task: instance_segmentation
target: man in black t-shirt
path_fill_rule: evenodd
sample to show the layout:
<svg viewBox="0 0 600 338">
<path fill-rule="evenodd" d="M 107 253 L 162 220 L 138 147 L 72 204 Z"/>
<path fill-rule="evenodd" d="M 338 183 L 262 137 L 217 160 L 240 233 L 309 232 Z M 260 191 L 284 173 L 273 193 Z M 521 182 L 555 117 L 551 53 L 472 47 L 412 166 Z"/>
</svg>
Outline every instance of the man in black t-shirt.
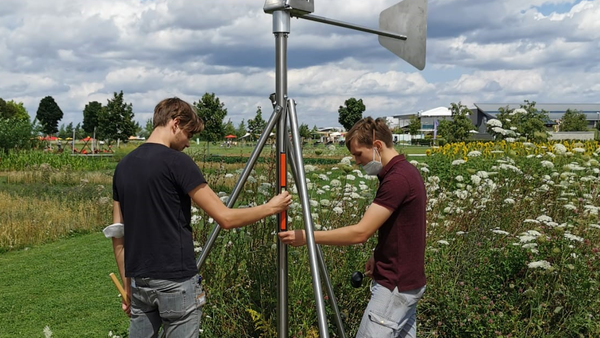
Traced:
<svg viewBox="0 0 600 338">
<path fill-rule="evenodd" d="M 357 338 L 395 338 L 416 337 L 416 307 L 425 290 L 426 281 L 424 267 L 426 216 L 426 192 L 423 180 L 418 170 L 393 148 L 392 133 L 387 126 L 384 119 L 367 117 L 356 123 L 346 135 L 346 144 L 357 164 L 361 165 L 368 175 L 377 175 L 380 182 L 375 199 L 357 224 L 326 231 L 315 231 L 314 236 L 316 244 L 347 245 L 363 243 L 377 231 L 378 241 L 372 257 L 366 262 L 365 272 L 373 278 L 371 298 L 362 318 L 357 334 Z M 294 246 L 306 244 L 304 229 L 278 233 L 282 242 Z"/>
<path fill-rule="evenodd" d="M 123 158 L 116 167 L 113 179 L 113 223 L 124 223 L 124 237 L 113 237 L 113 248 L 120 275 L 125 285 L 126 296 L 130 306 L 123 301 L 122 308 L 131 317 L 129 337 L 155 337 L 162 324 L 166 337 L 197 337 L 204 297 L 197 273 L 190 222 L 192 200 L 223 228 L 228 229 L 244 226 L 287 209 L 292 200 L 287 191 L 274 197 L 266 204 L 252 208 L 238 209 L 227 208 L 208 185 L 200 170 L 190 157 L 183 153 L 193 135 L 203 130 L 203 123 L 191 105 L 177 98 L 162 100 L 155 108 L 153 120 L 154 129 L 147 141 Z"/>
</svg>

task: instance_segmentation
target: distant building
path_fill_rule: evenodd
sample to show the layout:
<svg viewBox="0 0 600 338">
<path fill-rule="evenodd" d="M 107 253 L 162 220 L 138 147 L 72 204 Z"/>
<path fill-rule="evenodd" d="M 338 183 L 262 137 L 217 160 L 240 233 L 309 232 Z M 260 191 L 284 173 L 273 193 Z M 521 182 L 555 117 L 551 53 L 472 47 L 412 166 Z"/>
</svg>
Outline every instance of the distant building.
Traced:
<svg viewBox="0 0 600 338">
<path fill-rule="evenodd" d="M 390 128 L 398 127 L 407 130 L 410 123 L 411 118 L 416 117 L 420 118 L 421 122 L 421 132 L 432 132 L 434 129 L 434 125 L 435 121 L 448 120 L 452 119 L 452 114 L 449 108 L 445 107 L 438 107 L 429 110 L 406 114 L 400 115 L 395 115 L 391 117 L 387 117 L 386 119 Z"/>
<path fill-rule="evenodd" d="M 318 142 L 326 144 L 330 144 L 338 142 L 342 142 L 345 140 L 343 136 L 347 133 L 343 127 L 324 127 L 322 128 L 318 128 L 318 131 L 316 133 L 318 138 Z"/>
<path fill-rule="evenodd" d="M 439 122 L 443 120 L 452 120 L 452 114 L 451 110 L 447 107 L 439 107 L 424 111 L 420 112 L 416 115 L 421 118 L 421 131 L 426 132 L 432 132 L 434 129 L 434 124 L 436 120 Z"/>
<path fill-rule="evenodd" d="M 400 125 L 400 120 L 397 118 L 393 116 L 391 117 L 385 117 L 386 121 L 386 123 L 390 129 L 400 128 L 404 126 L 402 125 Z"/>
<path fill-rule="evenodd" d="M 323 128 L 318 128 L 318 132 L 343 132 L 346 130 L 342 127 L 321 127 Z"/>
</svg>

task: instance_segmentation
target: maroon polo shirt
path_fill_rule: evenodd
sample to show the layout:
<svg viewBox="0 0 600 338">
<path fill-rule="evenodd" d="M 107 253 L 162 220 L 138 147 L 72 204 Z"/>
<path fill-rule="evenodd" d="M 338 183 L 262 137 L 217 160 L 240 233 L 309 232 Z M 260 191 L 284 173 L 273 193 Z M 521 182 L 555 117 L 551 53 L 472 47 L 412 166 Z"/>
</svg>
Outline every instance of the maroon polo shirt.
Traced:
<svg viewBox="0 0 600 338">
<path fill-rule="evenodd" d="M 374 259 L 375 263 L 373 277 L 376 282 L 391 290 L 398 286 L 398 291 L 407 291 L 422 287 L 427 283 L 424 270 L 424 259 L 426 231 L 426 192 L 423 180 L 417 168 L 407 161 L 404 155 L 397 155 L 381 171 L 378 175 L 380 184 L 373 202 L 390 210 L 392 214 L 378 230 L 378 243 L 374 251 Z"/>
</svg>

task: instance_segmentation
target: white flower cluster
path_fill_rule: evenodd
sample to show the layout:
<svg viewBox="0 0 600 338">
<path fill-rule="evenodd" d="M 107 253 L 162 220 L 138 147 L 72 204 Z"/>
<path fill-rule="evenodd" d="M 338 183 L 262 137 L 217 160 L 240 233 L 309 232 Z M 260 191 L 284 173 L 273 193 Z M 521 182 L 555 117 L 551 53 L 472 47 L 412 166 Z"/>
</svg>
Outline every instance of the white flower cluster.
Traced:
<svg viewBox="0 0 600 338">
<path fill-rule="evenodd" d="M 492 167 L 493 170 L 508 170 L 513 171 L 519 174 L 522 174 L 522 171 L 517 167 L 513 165 L 504 163 L 497 166 Z"/>
<path fill-rule="evenodd" d="M 199 215 L 195 214 L 191 216 L 191 224 L 196 225 L 200 222 L 201 218 Z"/>
<path fill-rule="evenodd" d="M 558 155 L 562 155 L 566 154 L 567 150 L 567 148 L 562 144 L 558 143 L 553 146 L 553 152 Z"/>
<path fill-rule="evenodd" d="M 317 167 L 313 165 L 308 164 L 304 166 L 305 172 L 307 173 L 312 172 L 318 169 L 317 168 Z"/>
<path fill-rule="evenodd" d="M 497 127 L 501 128 L 503 126 L 502 123 L 499 119 L 491 119 L 486 122 L 486 125 L 493 127 Z"/>
<path fill-rule="evenodd" d="M 535 230 L 529 230 L 527 231 L 520 234 L 522 235 L 518 236 L 521 243 L 525 243 L 530 242 L 535 240 L 539 237 L 543 235 L 542 234 Z"/>
<path fill-rule="evenodd" d="M 579 165 L 580 164 L 576 162 L 572 162 L 564 166 L 563 169 L 567 171 L 581 171 L 586 170 L 586 168 Z"/>
<path fill-rule="evenodd" d="M 344 157 L 340 162 L 340 164 L 345 165 L 351 165 L 351 163 L 352 157 Z"/>
<path fill-rule="evenodd" d="M 494 174 L 496 173 L 492 173 L 484 171 L 479 171 L 475 174 L 478 176 L 482 178 L 483 179 L 489 178 L 490 176 L 490 174 Z"/>
<path fill-rule="evenodd" d="M 511 198 L 508 198 L 504 199 L 503 203 L 507 205 L 513 205 L 515 204 L 515 200 Z"/>
<path fill-rule="evenodd" d="M 541 261 L 530 262 L 528 265 L 528 267 L 533 269 L 536 268 L 541 268 L 547 270 L 552 268 L 551 264 L 548 261 L 544 260 L 539 260 Z"/>
<path fill-rule="evenodd" d="M 564 237 L 572 241 L 583 242 L 584 240 L 583 238 L 572 234 L 569 232 L 565 232 Z"/>
</svg>

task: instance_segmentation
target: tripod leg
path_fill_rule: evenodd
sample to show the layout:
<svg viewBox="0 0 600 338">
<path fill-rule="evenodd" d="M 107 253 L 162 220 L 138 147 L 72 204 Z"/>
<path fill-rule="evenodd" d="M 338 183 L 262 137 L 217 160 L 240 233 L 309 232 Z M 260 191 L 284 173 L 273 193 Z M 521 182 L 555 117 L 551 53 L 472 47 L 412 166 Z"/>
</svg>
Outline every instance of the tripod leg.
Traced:
<svg viewBox="0 0 600 338">
<path fill-rule="evenodd" d="M 298 185 L 298 191 L 303 211 L 303 217 L 305 221 L 306 238 L 311 272 L 317 312 L 317 317 L 319 325 L 320 337 L 325 338 L 329 337 L 327 326 L 325 308 L 323 301 L 323 295 L 321 285 L 317 260 L 316 247 L 314 240 L 313 225 L 308 196 L 306 181 L 300 143 L 299 129 L 295 106 L 295 102 L 288 98 L 287 105 L 292 136 L 292 142 L 295 160 Z"/>
<path fill-rule="evenodd" d="M 274 108 L 274 110 L 254 149 L 250 156 L 250 157 L 230 195 L 227 202 L 227 207 L 231 208 L 235 203 L 257 160 L 271 132 L 275 125 L 279 120 L 281 115 L 282 108 L 278 106 Z M 214 227 L 196 263 L 199 271 L 204 263 L 216 240 L 221 229 L 217 223 Z"/>
<path fill-rule="evenodd" d="M 339 309 L 337 305 L 337 300 L 335 296 L 330 278 L 327 271 L 325 262 L 323 258 L 323 254 L 321 248 L 321 246 L 317 244 L 316 246 L 317 250 L 318 261 L 321 273 L 323 274 L 325 285 L 330 302 L 330 305 L 334 312 L 335 316 L 336 325 L 338 329 L 338 333 L 341 338 L 346 338 L 346 336 L 342 320 Z M 289 156 L 291 171 L 297 187 L 298 185 L 298 176 L 295 170 L 297 166 L 296 165 L 293 149 L 289 143 L 288 139 L 288 150 L 290 153 L 290 158 Z"/>
<path fill-rule="evenodd" d="M 318 258 L 319 266 L 324 277 L 325 285 L 327 292 L 329 296 L 330 304 L 334 312 L 335 316 L 336 325 L 338 329 L 338 332 L 341 338 L 346 338 L 346 336 L 341 316 L 339 309 L 337 305 L 337 300 L 335 296 L 331 282 L 326 267 L 321 248 L 321 246 L 317 244 L 317 254 Z"/>
</svg>

